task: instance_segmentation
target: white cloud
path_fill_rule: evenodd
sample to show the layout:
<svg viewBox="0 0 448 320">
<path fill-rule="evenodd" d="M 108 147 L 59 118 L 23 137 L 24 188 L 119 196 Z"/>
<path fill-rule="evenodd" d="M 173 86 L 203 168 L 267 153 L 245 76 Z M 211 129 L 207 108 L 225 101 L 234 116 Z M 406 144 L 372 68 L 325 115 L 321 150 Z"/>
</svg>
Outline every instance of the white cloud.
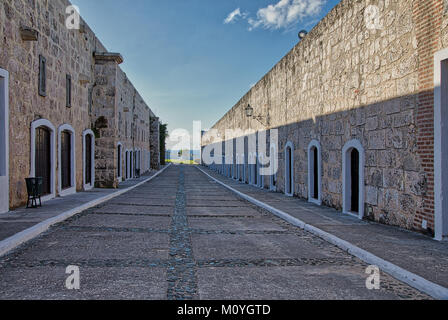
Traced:
<svg viewBox="0 0 448 320">
<path fill-rule="evenodd" d="M 326 2 L 326 0 L 280 0 L 276 5 L 269 5 L 266 7 L 258 10 L 256 19 L 250 18 L 247 20 L 250 25 L 249 31 L 259 27 L 267 29 L 276 29 L 287 28 L 304 19 L 315 15 L 319 13 Z"/>
<path fill-rule="evenodd" d="M 225 24 L 227 24 L 231 23 L 235 21 L 240 17 L 242 16 L 242 14 L 240 8 L 237 8 L 227 16 L 227 17 L 224 21 Z"/>
</svg>

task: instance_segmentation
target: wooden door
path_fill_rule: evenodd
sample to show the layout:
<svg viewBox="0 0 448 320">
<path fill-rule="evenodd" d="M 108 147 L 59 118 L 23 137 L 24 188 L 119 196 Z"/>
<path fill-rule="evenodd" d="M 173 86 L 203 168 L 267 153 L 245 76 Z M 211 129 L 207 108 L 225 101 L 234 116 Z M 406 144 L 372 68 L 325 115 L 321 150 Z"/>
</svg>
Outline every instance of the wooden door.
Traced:
<svg viewBox="0 0 448 320">
<path fill-rule="evenodd" d="M 118 147 L 118 164 L 117 162 L 118 177 L 122 177 L 122 160 L 121 158 L 122 148 L 120 144 Z"/>
<path fill-rule="evenodd" d="M 360 165 L 359 156 L 359 152 L 355 149 L 353 149 L 351 153 L 351 212 L 356 213 L 360 212 L 359 211 L 359 163 Z"/>
<path fill-rule="evenodd" d="M 46 195 L 51 193 L 51 140 L 50 142 L 51 136 L 50 130 L 45 127 L 40 127 L 36 129 L 35 152 L 35 177 L 43 177 L 43 194 Z"/>
<path fill-rule="evenodd" d="M 66 189 L 71 187 L 71 134 L 67 131 L 63 131 L 61 134 L 61 183 L 62 189 Z"/>
<path fill-rule="evenodd" d="M 319 199 L 319 191 L 320 193 L 319 186 L 319 168 L 320 164 L 319 163 L 318 150 L 315 146 L 313 149 L 313 164 L 314 162 L 313 171 L 313 184 L 314 188 L 313 193 L 313 198 L 315 199 Z"/>
</svg>

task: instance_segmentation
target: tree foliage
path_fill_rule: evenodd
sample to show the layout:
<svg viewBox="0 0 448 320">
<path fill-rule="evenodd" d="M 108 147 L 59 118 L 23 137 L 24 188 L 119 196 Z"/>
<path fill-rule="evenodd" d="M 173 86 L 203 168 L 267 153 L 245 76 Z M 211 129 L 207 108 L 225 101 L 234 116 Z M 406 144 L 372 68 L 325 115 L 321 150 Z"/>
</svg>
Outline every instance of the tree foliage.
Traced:
<svg viewBox="0 0 448 320">
<path fill-rule="evenodd" d="M 166 156 L 166 140 L 168 137 L 169 136 L 168 131 L 168 124 L 166 124 L 160 123 L 159 135 L 160 139 L 160 157 L 161 165 L 165 165 L 167 163 L 165 162 Z"/>
</svg>

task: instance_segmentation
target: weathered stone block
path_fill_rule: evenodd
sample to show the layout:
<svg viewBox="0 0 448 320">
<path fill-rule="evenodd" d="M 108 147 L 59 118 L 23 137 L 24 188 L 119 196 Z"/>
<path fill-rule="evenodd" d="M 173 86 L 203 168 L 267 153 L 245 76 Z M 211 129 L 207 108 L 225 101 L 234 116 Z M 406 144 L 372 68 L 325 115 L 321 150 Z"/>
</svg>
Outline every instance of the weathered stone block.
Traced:
<svg viewBox="0 0 448 320">
<path fill-rule="evenodd" d="M 427 180 L 425 174 L 416 172 L 405 172 L 405 189 L 406 193 L 412 194 L 417 196 L 421 196 L 425 194 L 427 189 Z"/>
<path fill-rule="evenodd" d="M 378 150 L 385 149 L 386 145 L 385 143 L 386 139 L 386 130 L 377 130 L 379 131 L 375 131 L 369 132 L 368 136 L 369 144 L 369 148 L 372 149 Z"/>
<path fill-rule="evenodd" d="M 383 177 L 384 187 L 387 188 L 393 188 L 399 190 L 404 190 L 404 174 L 403 170 L 389 169 L 384 169 L 383 172 Z"/>
<path fill-rule="evenodd" d="M 376 117 L 367 118 L 366 125 L 366 130 L 369 131 L 375 130 L 378 129 L 378 117 L 374 116 Z"/>
<path fill-rule="evenodd" d="M 386 146 L 388 148 L 393 148 L 400 149 L 404 147 L 403 135 L 402 131 L 389 129 L 388 131 L 387 129 L 386 136 L 387 137 Z"/>
<path fill-rule="evenodd" d="M 383 179 L 383 173 L 381 169 L 372 168 L 368 170 L 367 179 L 368 186 L 369 185 L 376 187 L 382 187 L 384 186 Z"/>
<path fill-rule="evenodd" d="M 369 186 L 367 186 L 366 189 L 366 203 L 376 206 L 378 203 L 378 188 Z"/>
</svg>

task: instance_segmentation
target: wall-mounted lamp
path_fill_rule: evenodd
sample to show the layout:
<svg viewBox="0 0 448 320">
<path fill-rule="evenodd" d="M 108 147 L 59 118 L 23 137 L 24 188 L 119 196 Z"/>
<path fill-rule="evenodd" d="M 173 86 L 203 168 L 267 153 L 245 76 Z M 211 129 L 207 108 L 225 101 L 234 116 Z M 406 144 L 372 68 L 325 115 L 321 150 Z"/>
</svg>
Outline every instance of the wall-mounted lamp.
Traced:
<svg viewBox="0 0 448 320">
<path fill-rule="evenodd" d="M 301 40 L 305 38 L 307 36 L 308 32 L 305 30 L 301 30 L 298 34 L 299 39 Z"/>
<path fill-rule="evenodd" d="M 248 118 L 253 117 L 253 112 L 254 110 L 250 105 L 249 103 L 245 110 L 246 114 L 246 115 Z"/>
<path fill-rule="evenodd" d="M 252 118 L 260 123 L 265 127 L 268 127 L 269 125 L 269 119 L 267 116 L 266 118 L 260 115 L 254 116 L 254 111 L 253 107 L 249 104 L 248 105 L 245 109 L 246 117 L 248 118 Z M 264 123 L 265 120 L 268 123 Z"/>
</svg>

